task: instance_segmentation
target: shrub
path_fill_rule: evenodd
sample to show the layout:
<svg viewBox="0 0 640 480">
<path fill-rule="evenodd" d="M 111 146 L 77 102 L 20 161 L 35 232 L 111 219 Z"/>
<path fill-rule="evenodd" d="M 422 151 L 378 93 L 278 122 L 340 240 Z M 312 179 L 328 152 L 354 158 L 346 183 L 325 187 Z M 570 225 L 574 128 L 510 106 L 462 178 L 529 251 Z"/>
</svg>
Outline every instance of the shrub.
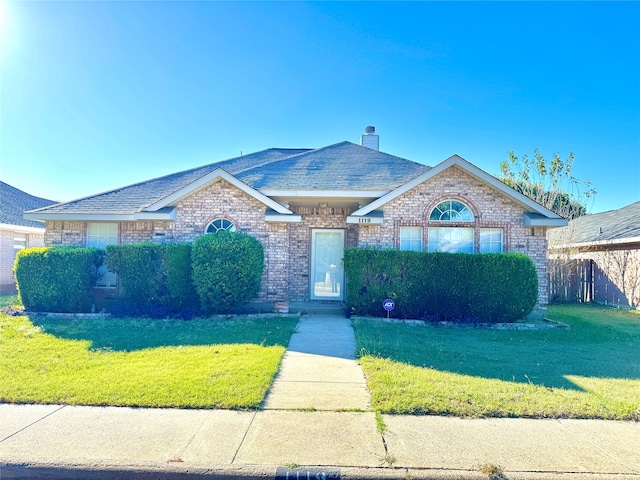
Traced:
<svg viewBox="0 0 640 480">
<path fill-rule="evenodd" d="M 256 297 L 260 290 L 262 274 L 264 269 L 264 253 L 262 245 L 258 240 L 245 234 L 238 232 L 220 231 L 214 234 L 203 235 L 195 239 L 192 249 L 193 281 L 197 293 L 204 311 L 208 313 L 228 313 L 237 307 L 247 303 Z"/>
<path fill-rule="evenodd" d="M 192 245 L 187 243 L 165 245 L 163 249 L 163 263 L 164 285 L 165 292 L 162 296 L 162 303 L 172 312 L 176 312 L 180 311 L 186 313 L 192 312 L 195 313 L 199 308 L 199 300 L 194 287 L 192 277 L 192 261 L 191 257 Z"/>
<path fill-rule="evenodd" d="M 118 274 L 125 302 L 117 312 L 130 315 L 158 317 L 178 312 L 187 317 L 199 309 L 198 300 L 192 283 L 191 260 L 191 244 L 173 244 L 139 243 L 141 244 L 107 245 L 106 264 L 109 270 Z"/>
<path fill-rule="evenodd" d="M 382 302 L 386 297 L 395 300 L 396 307 L 391 315 L 404 318 L 428 318 L 441 320 L 503 322 L 516 320 L 527 315 L 534 308 L 538 294 L 538 287 L 536 269 L 530 258 L 522 254 L 459 254 L 414 252 L 390 250 L 356 249 L 345 249 L 345 270 L 348 284 L 347 301 L 354 314 L 380 315 Z"/>
<path fill-rule="evenodd" d="M 108 270 L 118 275 L 122 290 L 128 301 L 135 305 L 147 305 L 159 302 L 158 295 L 162 282 L 161 244 L 141 243 L 139 244 L 106 245 L 106 265 Z"/>
<path fill-rule="evenodd" d="M 14 268 L 19 295 L 26 310 L 52 312 L 65 312 L 76 313 L 89 311 L 93 303 L 92 290 L 98 275 L 98 270 L 102 263 L 104 256 L 104 251 L 99 249 L 78 247 L 43 247 L 26 249 L 19 251 L 16 257 Z"/>
<path fill-rule="evenodd" d="M 390 298 L 396 303 L 395 315 L 410 316 L 412 309 L 411 305 L 410 290 L 407 286 L 409 281 L 407 267 L 411 262 L 409 257 L 415 256 L 418 252 L 366 249 L 345 249 L 344 263 L 347 285 L 347 300 L 354 313 L 379 315 L 383 299 Z"/>
</svg>

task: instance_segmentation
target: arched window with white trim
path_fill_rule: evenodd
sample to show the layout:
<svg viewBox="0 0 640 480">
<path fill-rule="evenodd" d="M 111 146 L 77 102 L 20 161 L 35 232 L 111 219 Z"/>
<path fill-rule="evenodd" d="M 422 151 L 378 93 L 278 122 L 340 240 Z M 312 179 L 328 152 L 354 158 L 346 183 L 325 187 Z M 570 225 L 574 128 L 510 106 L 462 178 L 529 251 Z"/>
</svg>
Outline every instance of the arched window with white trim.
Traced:
<svg viewBox="0 0 640 480">
<path fill-rule="evenodd" d="M 220 231 L 225 231 L 234 232 L 237 230 L 235 224 L 229 220 L 224 218 L 217 218 L 210 222 L 205 229 L 205 233 L 216 233 Z"/>
<path fill-rule="evenodd" d="M 474 225 L 466 226 L 444 226 L 433 226 L 428 228 L 428 251 L 433 252 L 439 251 L 453 253 L 474 253 Z M 471 209 L 465 204 L 456 200 L 449 199 L 439 203 L 434 207 L 429 216 L 429 222 L 445 223 L 473 223 L 475 219 Z"/>
<path fill-rule="evenodd" d="M 429 219 L 430 221 L 447 222 L 474 222 L 474 215 L 467 205 L 457 200 L 447 200 L 438 204 L 431 212 Z"/>
<path fill-rule="evenodd" d="M 485 225 L 478 221 L 470 207 L 460 200 L 448 199 L 437 204 L 429 214 L 428 243 L 428 252 L 468 253 L 502 253 L 504 249 L 504 235 L 503 228 L 493 225 Z"/>
</svg>

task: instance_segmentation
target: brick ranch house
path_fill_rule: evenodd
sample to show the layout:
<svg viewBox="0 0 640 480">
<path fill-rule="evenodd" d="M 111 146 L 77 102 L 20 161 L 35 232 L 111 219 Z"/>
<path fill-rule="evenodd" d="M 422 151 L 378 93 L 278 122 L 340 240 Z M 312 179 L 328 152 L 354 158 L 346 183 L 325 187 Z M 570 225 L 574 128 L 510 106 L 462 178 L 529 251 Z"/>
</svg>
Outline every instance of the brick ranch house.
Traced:
<svg viewBox="0 0 640 480">
<path fill-rule="evenodd" d="M 360 146 L 346 141 L 318 149 L 294 149 L 272 148 L 29 212 L 24 217 L 46 222 L 45 244 L 49 246 L 64 245 L 103 247 L 113 243 L 162 242 L 189 242 L 199 235 L 225 229 L 242 231 L 258 239 L 264 245 L 266 266 L 258 302 L 341 301 L 345 299 L 344 274 L 341 261 L 344 247 L 366 247 L 458 252 L 521 252 L 530 256 L 537 268 L 539 284 L 538 313 L 545 313 L 548 297 L 546 248 L 547 228 L 566 225 L 566 220 L 517 192 L 456 154 L 433 167 L 378 151 L 379 139 L 373 127 L 367 127 Z M 117 277 L 107 274 L 99 281 L 102 289 L 117 289 Z"/>
</svg>

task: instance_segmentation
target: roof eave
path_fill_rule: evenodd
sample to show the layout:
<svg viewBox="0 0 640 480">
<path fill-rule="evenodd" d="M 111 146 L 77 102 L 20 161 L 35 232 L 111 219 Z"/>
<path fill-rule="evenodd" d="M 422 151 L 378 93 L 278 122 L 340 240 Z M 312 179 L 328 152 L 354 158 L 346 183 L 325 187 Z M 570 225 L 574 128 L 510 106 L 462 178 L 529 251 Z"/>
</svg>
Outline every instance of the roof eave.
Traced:
<svg viewBox="0 0 640 480">
<path fill-rule="evenodd" d="M 265 222 L 274 223 L 298 223 L 302 222 L 302 216 L 297 214 L 280 214 L 273 212 L 266 212 L 265 215 Z"/>
<path fill-rule="evenodd" d="M 378 198 L 386 195 L 390 191 L 374 190 L 342 190 L 338 189 L 334 190 L 295 189 L 294 189 L 260 189 L 259 191 L 266 196 L 270 197 L 305 198 Z"/>
<path fill-rule="evenodd" d="M 549 248 L 553 250 L 562 249 L 585 248 L 602 246 L 615 245 L 631 244 L 640 243 L 640 237 L 629 237 L 625 238 L 606 240 L 593 241 L 574 243 L 568 243 L 553 245 L 549 242 Z"/>
<path fill-rule="evenodd" d="M 176 209 L 172 208 L 161 211 L 145 211 L 129 213 L 104 213 L 100 214 L 92 213 L 50 213 L 46 212 L 34 213 L 25 213 L 23 217 L 30 220 L 43 221 L 103 221 L 107 222 L 124 221 L 142 221 L 146 220 L 161 221 L 175 221 L 176 217 Z"/>
<path fill-rule="evenodd" d="M 563 227 L 568 225 L 568 220 L 562 217 L 558 218 L 550 218 L 536 214 L 532 214 L 529 212 L 525 212 L 523 215 L 523 225 L 526 227 Z"/>
<path fill-rule="evenodd" d="M 36 227 L 32 227 L 13 224 L 0 223 L 0 230 L 8 230 L 19 233 L 27 233 L 42 234 L 46 231 L 44 226 L 40 228 Z"/>
<path fill-rule="evenodd" d="M 351 215 L 347 216 L 346 223 L 351 224 L 371 225 L 376 224 L 382 224 L 384 220 L 384 211 L 375 210 L 365 215 Z"/>
</svg>

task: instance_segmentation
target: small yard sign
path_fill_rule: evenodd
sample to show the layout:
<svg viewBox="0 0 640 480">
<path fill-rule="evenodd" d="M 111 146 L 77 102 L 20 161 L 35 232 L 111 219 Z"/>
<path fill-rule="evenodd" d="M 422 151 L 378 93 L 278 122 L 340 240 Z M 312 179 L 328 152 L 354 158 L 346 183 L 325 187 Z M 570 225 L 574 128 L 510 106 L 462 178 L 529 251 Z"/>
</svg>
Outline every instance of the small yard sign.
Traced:
<svg viewBox="0 0 640 480">
<path fill-rule="evenodd" d="M 395 307 L 395 303 L 393 300 L 389 299 L 385 299 L 383 302 L 383 307 L 387 312 L 387 318 L 389 318 L 390 311 L 392 311 Z"/>
</svg>

